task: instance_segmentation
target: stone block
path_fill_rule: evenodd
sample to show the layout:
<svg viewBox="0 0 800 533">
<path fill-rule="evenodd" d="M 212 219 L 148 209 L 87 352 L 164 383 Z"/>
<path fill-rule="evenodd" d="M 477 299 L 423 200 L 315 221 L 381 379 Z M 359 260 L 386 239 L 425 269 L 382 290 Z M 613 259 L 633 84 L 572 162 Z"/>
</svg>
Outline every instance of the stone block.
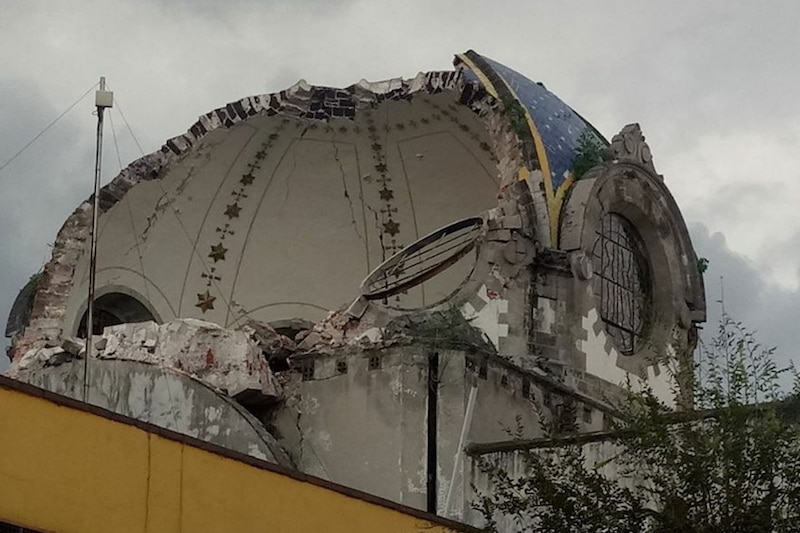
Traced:
<svg viewBox="0 0 800 533">
<path fill-rule="evenodd" d="M 257 393 L 266 399 L 278 397 L 281 393 L 280 386 L 270 370 L 257 341 L 252 336 L 252 331 L 235 331 L 225 329 L 215 324 L 194 319 L 179 319 L 160 325 L 150 322 L 118 325 L 106 328 L 103 334 L 105 345 L 99 357 L 105 359 L 130 360 L 167 367 L 189 374 L 213 387 L 226 391 L 232 397 L 245 393 L 250 397 Z"/>
</svg>

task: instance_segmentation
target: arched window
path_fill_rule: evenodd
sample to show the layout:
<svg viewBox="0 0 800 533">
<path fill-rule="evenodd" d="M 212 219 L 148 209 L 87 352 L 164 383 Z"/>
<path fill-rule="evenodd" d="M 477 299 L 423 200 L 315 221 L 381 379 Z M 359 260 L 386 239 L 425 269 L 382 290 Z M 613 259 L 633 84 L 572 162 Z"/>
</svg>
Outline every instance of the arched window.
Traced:
<svg viewBox="0 0 800 533">
<path fill-rule="evenodd" d="M 592 254 L 595 277 L 595 292 L 600 302 L 600 314 L 605 324 L 607 333 L 614 338 L 619 351 L 626 355 L 631 355 L 639 349 L 648 323 L 651 310 L 651 285 L 645 247 L 643 242 L 637 231 L 629 221 L 616 213 L 608 213 L 604 215 L 597 231 Z"/>
<path fill-rule="evenodd" d="M 128 294 L 113 292 L 101 296 L 95 300 L 95 306 L 93 319 L 94 325 L 92 329 L 94 335 L 101 335 L 105 327 L 126 323 L 133 323 L 149 321 L 157 321 L 152 312 L 141 302 Z M 85 338 L 88 315 L 88 309 L 84 314 L 80 322 L 77 333 L 78 337 Z"/>
</svg>

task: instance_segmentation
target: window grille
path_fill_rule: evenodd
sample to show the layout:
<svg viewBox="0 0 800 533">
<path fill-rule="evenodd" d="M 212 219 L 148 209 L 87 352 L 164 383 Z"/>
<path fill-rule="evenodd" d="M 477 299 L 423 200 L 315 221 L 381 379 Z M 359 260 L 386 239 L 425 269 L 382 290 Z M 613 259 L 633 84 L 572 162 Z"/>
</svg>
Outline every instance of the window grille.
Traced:
<svg viewBox="0 0 800 533">
<path fill-rule="evenodd" d="M 302 379 L 304 381 L 314 380 L 315 359 L 311 358 L 294 361 L 293 368 L 301 373 Z"/>
<path fill-rule="evenodd" d="M 369 370 L 376 370 L 380 369 L 381 365 L 381 360 L 379 355 L 372 355 L 371 357 L 370 355 L 368 362 L 368 366 Z"/>
<path fill-rule="evenodd" d="M 644 246 L 635 229 L 629 221 L 615 213 L 607 213 L 603 218 L 597 232 L 592 254 L 594 271 L 596 277 L 595 291 L 600 303 L 600 314 L 605 324 L 607 333 L 613 337 L 620 352 L 626 355 L 631 355 L 639 348 L 647 322 L 650 300 L 650 290 L 649 272 L 644 252 Z"/>
</svg>

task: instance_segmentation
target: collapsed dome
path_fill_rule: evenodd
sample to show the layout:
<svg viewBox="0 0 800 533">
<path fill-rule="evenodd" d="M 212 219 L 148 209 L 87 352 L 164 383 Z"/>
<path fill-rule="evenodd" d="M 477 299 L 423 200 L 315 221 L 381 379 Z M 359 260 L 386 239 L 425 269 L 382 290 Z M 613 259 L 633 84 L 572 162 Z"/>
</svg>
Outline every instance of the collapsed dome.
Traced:
<svg viewBox="0 0 800 533">
<path fill-rule="evenodd" d="M 684 352 L 691 349 L 694 324 L 705 319 L 705 300 L 695 255 L 680 212 L 655 168 L 638 125 L 628 125 L 609 143 L 596 129 L 545 87 L 472 50 L 455 58 L 455 71 L 423 73 L 411 80 L 363 81 L 343 89 L 311 86 L 302 81 L 285 91 L 245 98 L 205 114 L 184 134 L 169 140 L 160 151 L 135 161 L 100 192 L 97 291 L 102 326 L 144 318 L 164 322 L 177 318 L 200 318 L 231 329 L 252 321 L 283 328 L 287 324 L 312 324 L 362 298 L 356 319 L 367 305 L 391 312 L 429 309 L 442 303 L 460 308 L 502 354 L 522 366 L 552 362 L 555 368 L 574 368 L 579 382 L 585 373 L 614 384 L 626 376 L 608 367 L 643 377 L 660 374 L 649 356 Z M 91 205 L 87 201 L 65 222 L 43 275 L 19 296 L 6 331 L 15 341 L 15 358 L 31 346 L 84 332 L 87 297 Z M 607 255 L 602 248 L 616 237 L 603 230 L 602 220 L 616 221 L 632 237 Z M 605 268 L 619 256 L 634 268 Z M 373 321 L 380 328 L 391 318 Z"/>
<path fill-rule="evenodd" d="M 534 135 L 529 159 L 549 173 L 548 200 L 552 202 L 568 175 L 580 134 L 595 131 L 549 91 L 497 63 L 471 52 L 457 57 L 458 72 L 429 72 L 409 81 L 361 82 L 344 90 L 310 86 L 302 82 L 281 93 L 246 98 L 204 115 L 185 135 L 169 140 L 159 153 L 133 163 L 103 191 L 104 209 L 99 221 L 97 293 L 124 292 L 134 304 L 165 320 L 177 317 L 197 317 L 231 327 L 248 317 L 264 322 L 298 319 L 316 321 L 352 300 L 366 274 L 393 254 L 437 228 L 496 207 L 501 184 L 495 142 L 478 113 L 493 105 L 514 119 L 510 99 L 517 96 L 542 126 Z M 423 307 L 448 296 L 468 275 L 472 265 L 468 259 L 386 303 L 406 308 Z M 74 277 L 62 305 L 64 334 L 78 334 L 85 319 L 89 254 L 83 254 L 74 266 Z M 512 80 L 508 87 L 490 79 L 496 70 Z"/>
<path fill-rule="evenodd" d="M 162 320 L 192 316 L 233 328 L 244 319 L 272 322 L 291 319 L 317 321 L 357 297 L 360 283 L 377 264 L 434 229 L 495 207 L 499 182 L 489 134 L 473 109 L 487 93 L 470 89 L 471 100 L 457 72 L 429 73 L 411 83 L 359 84 L 343 90 L 308 86 L 302 82 L 278 94 L 247 98 L 201 117 L 188 134 L 168 142 L 161 153 L 133 164 L 104 191 L 105 195 L 123 184 L 130 188 L 101 214 L 99 223 L 97 273 L 98 295 L 124 292 L 135 306 L 146 308 Z M 394 303 L 417 308 L 447 296 L 470 271 L 468 259 L 447 273 L 392 298 Z M 88 281 L 88 254 L 82 254 L 74 267 L 74 276 L 64 302 L 63 333 L 76 334 L 83 329 Z"/>
</svg>

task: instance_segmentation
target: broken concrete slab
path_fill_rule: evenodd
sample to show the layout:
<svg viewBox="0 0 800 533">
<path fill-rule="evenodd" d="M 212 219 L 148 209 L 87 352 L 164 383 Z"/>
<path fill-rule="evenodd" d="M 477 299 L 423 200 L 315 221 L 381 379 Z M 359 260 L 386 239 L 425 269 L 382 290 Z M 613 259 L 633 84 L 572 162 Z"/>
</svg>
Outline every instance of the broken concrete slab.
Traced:
<svg viewBox="0 0 800 533">
<path fill-rule="evenodd" d="M 266 399 L 277 399 L 281 393 L 281 388 L 271 371 L 258 344 L 248 332 L 229 330 L 215 324 L 195 319 L 179 319 L 160 325 L 150 322 L 107 327 L 102 337 L 108 342 L 98 358 L 137 361 L 172 368 L 192 375 L 212 386 L 225 391 L 233 397 L 248 391 L 253 391 Z"/>
</svg>

